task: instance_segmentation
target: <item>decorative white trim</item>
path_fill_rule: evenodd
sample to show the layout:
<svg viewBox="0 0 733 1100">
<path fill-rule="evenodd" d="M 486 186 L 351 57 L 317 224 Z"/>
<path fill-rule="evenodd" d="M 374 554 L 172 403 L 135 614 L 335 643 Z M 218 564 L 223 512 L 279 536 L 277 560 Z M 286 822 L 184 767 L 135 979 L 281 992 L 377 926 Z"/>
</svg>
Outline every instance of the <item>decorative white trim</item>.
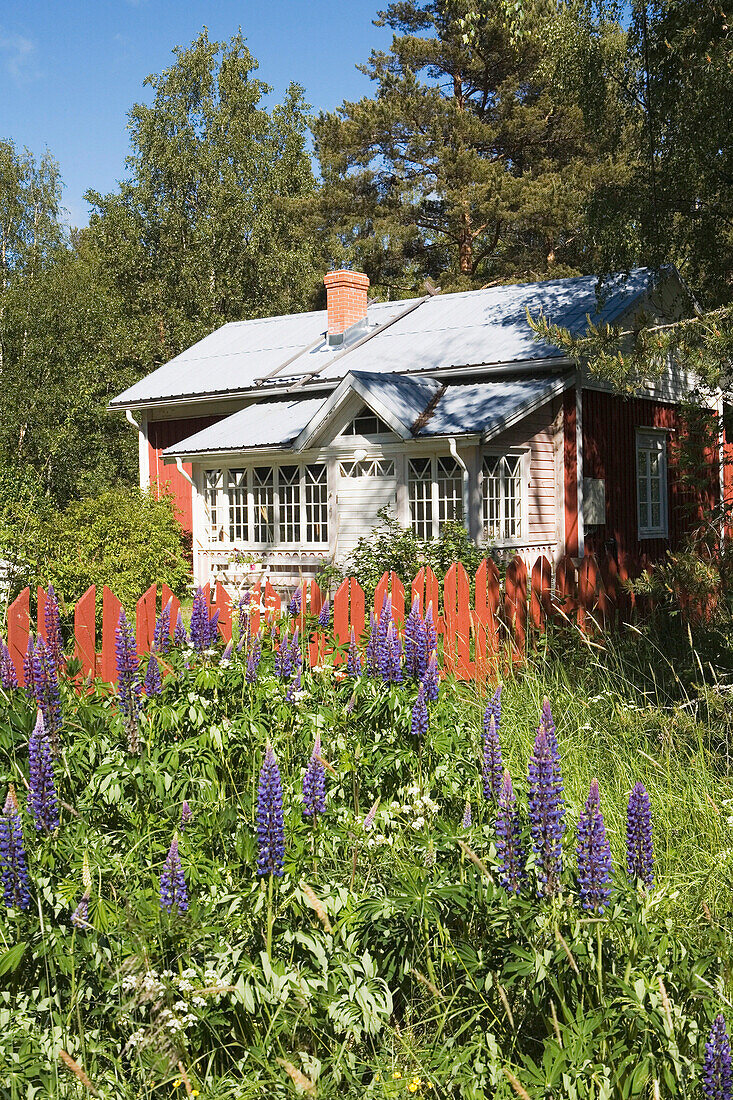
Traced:
<svg viewBox="0 0 733 1100">
<path fill-rule="evenodd" d="M 635 437 L 636 508 L 637 530 L 639 541 L 658 538 L 665 539 L 669 538 L 669 505 L 668 498 L 669 494 L 667 452 L 666 444 L 668 433 L 665 429 L 645 428 L 636 428 Z M 660 482 L 660 527 L 653 527 L 649 524 L 642 527 L 640 513 L 639 484 L 639 455 L 640 449 L 650 449 L 648 445 L 652 440 L 660 441 L 664 444 L 659 451 L 661 461 Z M 646 440 L 647 448 L 642 447 Z M 651 499 L 648 504 L 651 508 Z"/>
</svg>

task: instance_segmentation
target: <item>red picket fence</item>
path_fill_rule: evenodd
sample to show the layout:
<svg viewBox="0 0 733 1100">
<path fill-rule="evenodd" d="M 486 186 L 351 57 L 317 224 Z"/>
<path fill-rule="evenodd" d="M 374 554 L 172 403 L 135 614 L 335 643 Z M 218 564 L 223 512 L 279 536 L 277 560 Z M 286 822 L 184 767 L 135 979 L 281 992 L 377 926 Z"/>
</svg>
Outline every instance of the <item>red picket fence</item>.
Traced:
<svg viewBox="0 0 733 1100">
<path fill-rule="evenodd" d="M 407 592 L 396 573 L 384 574 L 375 591 L 374 610 L 378 617 L 386 594 L 391 595 L 394 618 L 399 627 L 416 596 L 422 613 L 432 604 L 437 634 L 442 637 L 443 667 L 463 680 L 482 680 L 507 670 L 524 659 L 527 649 L 551 621 L 575 626 L 583 632 L 615 630 L 625 624 L 634 610 L 632 599 L 621 586 L 626 574 L 613 558 L 588 555 L 577 568 L 571 557 L 564 557 L 554 570 L 547 557 L 539 557 L 529 572 L 519 555 L 510 561 L 502 584 L 495 562 L 484 559 L 475 575 L 473 602 L 468 574 L 460 563 L 454 563 L 445 576 L 442 590 L 431 568 L 422 567 Z M 116 681 L 115 635 L 122 603 L 106 585 L 102 594 L 101 650 L 98 646 L 96 623 L 96 589 L 92 585 L 74 607 L 74 656 L 79 660 L 83 675 L 97 677 L 111 683 Z M 369 624 L 365 595 L 356 578 L 345 578 L 333 596 L 333 635 L 337 646 L 347 648 L 352 628 L 357 639 L 362 641 Z M 181 604 L 165 584 L 159 593 L 154 584 L 137 600 L 135 622 L 138 654 L 151 650 L 156 620 L 161 608 L 171 603 L 171 635 Z M 30 591 L 26 587 L 7 609 L 7 644 L 20 681 L 24 683 L 23 662 L 31 630 Z M 263 622 L 272 623 L 282 615 L 283 601 L 268 579 L 254 588 L 251 603 L 251 629 L 255 633 Z M 224 642 L 232 638 L 233 611 L 231 598 L 220 582 L 212 592 L 207 584 L 204 589 L 211 613 L 219 610 L 219 629 Z M 308 636 L 309 665 L 316 666 L 329 657 L 337 664 L 344 660 L 343 652 L 331 648 L 330 637 L 314 629 Z M 317 617 L 327 596 L 313 580 L 302 584 L 301 633 L 307 629 L 306 613 Z M 37 589 L 37 632 L 45 637 L 44 614 L 46 591 Z"/>
</svg>

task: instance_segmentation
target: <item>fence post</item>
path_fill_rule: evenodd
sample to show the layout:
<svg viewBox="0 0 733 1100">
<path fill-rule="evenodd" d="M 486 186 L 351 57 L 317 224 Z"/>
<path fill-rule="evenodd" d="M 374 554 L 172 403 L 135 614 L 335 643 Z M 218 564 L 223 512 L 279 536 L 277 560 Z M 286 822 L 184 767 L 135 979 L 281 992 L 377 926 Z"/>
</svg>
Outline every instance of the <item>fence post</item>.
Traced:
<svg viewBox="0 0 733 1100">
<path fill-rule="evenodd" d="M 578 603 L 577 624 L 580 630 L 585 631 L 588 627 L 587 618 L 591 617 L 595 604 L 596 590 L 598 578 L 598 570 L 595 555 L 591 553 L 583 558 L 579 572 L 578 587 Z"/>
<path fill-rule="evenodd" d="M 345 578 L 338 587 L 334 595 L 333 605 L 334 609 L 333 618 L 333 625 L 334 637 L 338 647 L 348 645 L 350 632 L 349 621 L 349 586 L 354 583 L 354 579 Z M 343 655 L 337 651 L 334 655 L 334 666 L 343 662 Z"/>
<path fill-rule="evenodd" d="M 494 561 L 483 559 L 477 571 L 475 581 L 475 614 L 477 622 L 475 645 L 477 675 L 483 680 L 493 671 L 496 675 L 497 667 L 497 657 L 499 648 L 497 612 L 500 604 L 500 584 L 498 570 Z"/>
<path fill-rule="evenodd" d="M 74 625 L 75 657 L 81 664 L 83 677 L 90 676 L 95 677 L 97 673 L 96 632 L 96 587 L 92 584 L 77 602 L 74 611 Z"/>
<path fill-rule="evenodd" d="M 231 642 L 233 625 L 232 616 L 232 602 L 228 592 L 220 581 L 216 581 L 215 592 L 214 609 L 219 611 L 218 627 L 225 643 Z"/>
<path fill-rule="evenodd" d="M 506 620 L 513 646 L 513 657 L 515 661 L 523 660 L 525 655 L 527 614 L 527 570 L 523 559 L 517 554 L 508 565 L 506 574 L 504 607 Z"/>
<path fill-rule="evenodd" d="M 23 663 L 27 650 L 30 633 L 30 611 L 29 588 L 25 587 L 7 608 L 7 628 L 8 638 L 7 643 L 11 659 L 15 668 L 19 684 L 24 687 L 25 681 Z"/>
<path fill-rule="evenodd" d="M 111 590 L 105 585 L 103 591 L 102 640 L 102 647 L 100 671 L 101 679 L 109 683 L 116 683 L 117 679 L 116 652 L 116 633 L 122 606 L 121 602 Z"/>
<path fill-rule="evenodd" d="M 392 599 L 393 618 L 397 626 L 401 628 L 404 622 L 405 616 L 405 591 L 404 586 L 396 573 L 392 572 L 390 576 L 390 584 Z"/>
<path fill-rule="evenodd" d="M 361 639 L 364 633 L 366 625 L 366 604 L 365 595 L 363 590 L 357 579 L 352 577 L 349 582 L 350 586 L 349 590 L 350 594 L 350 624 L 354 631 L 355 637 L 358 642 Z"/>
<path fill-rule="evenodd" d="M 416 576 L 413 580 L 411 586 L 411 606 L 417 595 L 419 602 L 419 613 L 424 616 L 425 602 L 425 567 L 422 565 Z"/>
<path fill-rule="evenodd" d="M 567 623 L 572 623 L 577 606 L 576 597 L 576 573 L 575 566 L 570 556 L 566 555 L 559 562 L 556 574 L 556 605 L 558 616 Z"/>
<path fill-rule="evenodd" d="M 535 561 L 531 575 L 531 595 L 530 610 L 532 626 L 539 632 L 545 632 L 547 619 L 549 614 L 551 595 L 552 567 L 546 556 L 541 556 Z"/>
<path fill-rule="evenodd" d="M 389 574 L 385 572 L 380 579 L 376 587 L 374 597 L 374 612 L 377 619 L 380 618 L 385 597 L 388 592 L 389 578 Z"/>
<path fill-rule="evenodd" d="M 149 652 L 151 648 L 155 629 L 157 598 L 157 584 L 152 584 L 144 594 L 136 602 L 136 648 L 139 656 Z"/>
</svg>

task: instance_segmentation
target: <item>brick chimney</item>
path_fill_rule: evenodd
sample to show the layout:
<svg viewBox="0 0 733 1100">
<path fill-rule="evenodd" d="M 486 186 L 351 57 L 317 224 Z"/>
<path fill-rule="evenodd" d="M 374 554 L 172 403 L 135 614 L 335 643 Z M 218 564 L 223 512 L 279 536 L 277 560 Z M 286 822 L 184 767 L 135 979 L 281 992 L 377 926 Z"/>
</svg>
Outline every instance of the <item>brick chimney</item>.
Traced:
<svg viewBox="0 0 733 1100">
<path fill-rule="evenodd" d="M 348 270 L 338 270 L 326 274 L 324 278 L 327 294 L 328 338 L 332 344 L 340 341 L 334 338 L 341 337 L 353 325 L 367 318 L 367 293 L 369 286 L 369 278 L 365 274 Z"/>
</svg>

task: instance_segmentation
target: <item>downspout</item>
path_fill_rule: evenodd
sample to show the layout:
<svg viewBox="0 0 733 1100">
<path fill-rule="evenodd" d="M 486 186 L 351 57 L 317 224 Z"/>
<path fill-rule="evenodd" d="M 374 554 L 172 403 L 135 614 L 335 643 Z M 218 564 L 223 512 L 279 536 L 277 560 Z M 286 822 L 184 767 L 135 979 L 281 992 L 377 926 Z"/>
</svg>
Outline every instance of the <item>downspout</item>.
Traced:
<svg viewBox="0 0 733 1100">
<path fill-rule="evenodd" d="M 175 463 L 176 467 L 179 472 L 189 483 L 194 488 L 194 483 L 192 477 L 187 473 L 183 467 L 182 461 L 180 457 L 175 457 Z"/>
<path fill-rule="evenodd" d="M 469 472 L 465 463 L 458 453 L 455 437 L 450 437 L 448 440 L 450 454 L 462 469 L 463 473 L 463 506 L 464 524 L 470 532 L 469 501 Z"/>
<path fill-rule="evenodd" d="M 141 489 L 148 489 L 150 485 L 150 471 L 148 453 L 148 444 L 146 432 L 138 421 L 137 422 L 129 408 L 125 410 L 126 421 L 138 432 L 138 450 L 139 484 Z"/>
</svg>

